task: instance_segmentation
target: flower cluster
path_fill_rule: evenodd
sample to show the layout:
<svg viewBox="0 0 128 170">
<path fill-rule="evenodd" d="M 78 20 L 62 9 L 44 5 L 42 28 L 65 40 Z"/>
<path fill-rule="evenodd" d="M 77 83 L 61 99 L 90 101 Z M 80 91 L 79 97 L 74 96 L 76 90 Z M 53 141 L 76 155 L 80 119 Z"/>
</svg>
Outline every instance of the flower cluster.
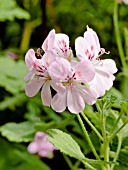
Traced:
<svg viewBox="0 0 128 170">
<path fill-rule="evenodd" d="M 96 102 L 97 98 L 98 98 L 104 95 L 106 90 L 109 90 L 112 86 L 115 78 L 113 74 L 117 72 L 116 63 L 111 59 L 107 59 L 101 60 L 100 57 L 103 54 L 108 53 L 102 48 L 100 46 L 99 40 L 97 35 L 91 28 L 87 27 L 87 31 L 84 33 L 84 37 L 78 37 L 75 41 L 75 45 L 76 57 L 73 56 L 73 53 L 69 45 L 69 38 L 67 35 L 59 33 L 55 33 L 55 30 L 51 30 L 46 38 L 43 43 L 41 49 L 36 52 L 32 49 L 28 50 L 25 56 L 25 61 L 28 68 L 30 72 L 24 79 L 28 82 L 25 89 L 26 95 L 30 97 L 35 96 L 42 87 L 41 94 L 42 103 L 47 106 L 51 106 L 56 112 L 63 112 L 67 107 L 71 113 L 78 113 L 85 109 L 85 103 L 92 105 Z M 52 87 L 57 93 L 53 96 L 51 92 Z M 40 53 L 43 49 L 43 54 Z"/>
<path fill-rule="evenodd" d="M 29 153 L 33 154 L 37 153 L 40 157 L 44 157 L 53 158 L 53 151 L 56 150 L 58 150 L 48 141 L 47 140 L 48 135 L 43 132 L 39 132 L 41 131 L 37 132 L 36 133 L 34 139 L 28 146 L 27 149 Z"/>
</svg>

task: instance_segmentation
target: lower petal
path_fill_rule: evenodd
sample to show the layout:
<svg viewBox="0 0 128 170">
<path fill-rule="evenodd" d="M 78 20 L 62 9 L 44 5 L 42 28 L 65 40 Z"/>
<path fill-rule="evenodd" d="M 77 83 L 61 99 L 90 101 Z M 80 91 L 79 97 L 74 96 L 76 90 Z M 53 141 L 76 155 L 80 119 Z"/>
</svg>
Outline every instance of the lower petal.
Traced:
<svg viewBox="0 0 128 170">
<path fill-rule="evenodd" d="M 97 73 L 96 74 L 94 80 L 90 83 L 89 83 L 91 88 L 97 93 L 98 97 L 100 97 L 104 95 L 106 90 L 108 90 L 112 87 L 113 83 L 114 76 L 113 75 L 109 75 L 109 77 L 104 76 Z"/>
<path fill-rule="evenodd" d="M 32 97 L 36 95 L 42 86 L 44 81 L 44 79 L 40 78 L 36 78 L 34 79 L 33 79 L 27 83 L 26 87 L 25 88 L 25 92 L 27 96 Z"/>
<path fill-rule="evenodd" d="M 51 104 L 51 99 L 52 97 L 50 87 L 50 81 L 46 81 L 43 86 L 42 88 L 41 95 L 42 101 L 45 106 L 50 106 Z"/>
<path fill-rule="evenodd" d="M 67 103 L 67 91 L 64 92 L 66 93 L 60 94 L 58 93 L 52 98 L 51 105 L 54 111 L 55 110 L 57 112 L 62 112 L 66 109 Z"/>
<path fill-rule="evenodd" d="M 97 98 L 98 97 L 96 92 L 92 89 L 85 86 L 80 85 L 82 86 L 81 90 L 82 88 L 81 92 L 81 96 L 82 95 L 84 100 L 87 104 L 92 105 L 96 102 Z"/>
<path fill-rule="evenodd" d="M 67 98 L 67 102 L 68 108 L 71 113 L 75 113 L 76 114 L 84 110 L 85 104 L 83 99 L 77 88 L 78 87 L 74 87 L 72 90 L 68 90 Z"/>
</svg>

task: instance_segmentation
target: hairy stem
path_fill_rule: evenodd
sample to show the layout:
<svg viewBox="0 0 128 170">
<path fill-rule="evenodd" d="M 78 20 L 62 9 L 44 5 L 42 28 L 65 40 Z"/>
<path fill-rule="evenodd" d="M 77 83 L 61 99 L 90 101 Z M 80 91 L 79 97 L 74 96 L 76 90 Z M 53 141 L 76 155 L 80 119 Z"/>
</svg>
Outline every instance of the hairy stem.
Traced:
<svg viewBox="0 0 128 170">
<path fill-rule="evenodd" d="M 122 139 L 118 137 L 118 144 L 115 156 L 114 157 L 113 162 L 116 163 L 118 157 L 121 147 L 122 143 Z M 113 170 L 115 166 L 115 164 L 112 164 L 110 170 Z"/>
<path fill-rule="evenodd" d="M 83 117 L 90 126 L 92 129 L 97 135 L 101 141 L 103 141 L 103 137 L 101 135 L 95 127 L 90 121 L 84 113 L 85 112 L 81 112 L 81 113 Z"/>
<path fill-rule="evenodd" d="M 91 149 L 97 160 L 101 160 L 100 159 L 95 149 L 95 147 L 94 147 L 88 134 L 83 122 L 79 114 L 77 114 L 77 117 L 79 122 L 81 126 L 87 141 L 88 141 L 88 143 Z"/>
</svg>

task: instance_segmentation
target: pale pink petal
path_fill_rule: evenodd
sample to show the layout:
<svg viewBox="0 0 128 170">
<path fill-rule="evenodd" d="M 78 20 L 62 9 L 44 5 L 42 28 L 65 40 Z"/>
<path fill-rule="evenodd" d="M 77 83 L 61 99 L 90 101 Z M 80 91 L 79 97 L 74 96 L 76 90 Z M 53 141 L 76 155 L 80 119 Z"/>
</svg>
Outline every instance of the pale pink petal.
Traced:
<svg viewBox="0 0 128 170">
<path fill-rule="evenodd" d="M 56 53 L 61 57 L 65 57 L 69 55 L 70 54 L 69 43 L 69 37 L 65 34 L 63 34 L 59 33 L 55 35 L 55 39 L 54 48 Z"/>
<path fill-rule="evenodd" d="M 37 60 L 35 56 L 35 51 L 32 49 L 28 50 L 28 51 L 25 56 L 25 61 L 27 66 L 29 70 L 31 70 L 33 66 L 33 64 L 35 61 L 36 60 Z"/>
<path fill-rule="evenodd" d="M 117 70 L 116 65 L 114 60 L 110 59 L 103 59 L 105 60 L 100 60 L 99 63 L 95 64 L 95 68 L 98 70 L 101 70 L 109 74 L 113 74 L 117 72 Z"/>
<path fill-rule="evenodd" d="M 84 100 L 87 104 L 92 105 L 96 102 L 97 98 L 98 97 L 96 92 L 92 89 L 90 88 L 79 84 L 78 87 L 80 89 L 80 93 Z"/>
<path fill-rule="evenodd" d="M 42 103 L 46 106 L 50 106 L 51 104 L 52 94 L 51 96 L 50 82 L 52 81 L 46 81 L 43 86 L 42 89 L 41 93 Z"/>
<path fill-rule="evenodd" d="M 40 150 L 38 153 L 39 156 L 44 157 L 53 158 L 54 154 L 53 156 L 53 151 L 49 150 Z"/>
<path fill-rule="evenodd" d="M 94 66 L 90 60 L 84 60 L 82 61 L 81 61 L 73 67 L 74 73 L 75 71 L 75 76 L 76 80 L 75 81 L 79 82 L 83 82 L 85 83 L 93 80 L 93 79 L 95 75 L 95 71 Z"/>
<path fill-rule="evenodd" d="M 58 58 L 58 60 L 57 60 L 51 64 L 48 71 L 50 76 L 51 76 L 52 79 L 57 80 L 58 80 L 58 79 L 63 81 L 63 82 L 67 81 L 67 77 L 72 75 L 71 69 L 71 65 L 70 64 L 66 59 L 62 58 Z"/>
<path fill-rule="evenodd" d="M 54 45 L 55 35 L 55 30 L 54 29 L 50 31 L 48 35 L 44 41 L 42 45 L 42 49 L 45 51 L 47 51 L 53 49 Z"/>
<path fill-rule="evenodd" d="M 57 112 L 62 112 L 66 109 L 67 103 L 67 91 L 64 92 L 66 93 L 60 94 L 58 93 L 52 98 L 51 105 L 54 111 L 55 110 Z"/>
<path fill-rule="evenodd" d="M 45 66 L 47 68 L 50 66 L 53 61 L 55 61 L 56 57 L 56 56 L 52 51 L 49 51 L 45 52 L 45 53 L 42 58 L 41 60 L 44 67 Z"/>
<path fill-rule="evenodd" d="M 36 71 L 37 70 L 33 69 L 30 71 L 31 72 L 27 74 L 24 78 L 25 81 L 27 81 L 31 79 L 36 72 Z"/>
<path fill-rule="evenodd" d="M 56 82 L 52 81 L 51 82 L 51 86 L 55 91 L 61 93 L 59 94 L 63 94 L 65 92 L 66 88 L 66 86 L 65 86 L 59 81 Z"/>
<path fill-rule="evenodd" d="M 92 30 L 94 29 L 92 29 L 87 26 L 87 30 L 84 34 L 84 38 L 87 40 L 91 47 L 92 45 L 94 47 L 92 51 L 94 50 L 94 55 L 97 56 L 98 56 L 98 54 L 100 51 L 100 44 L 99 39 L 95 31 Z"/>
<path fill-rule="evenodd" d="M 40 140 L 44 138 L 45 138 L 46 134 L 43 132 L 39 131 L 37 132 L 36 133 L 34 139 L 36 141 Z"/>
<path fill-rule="evenodd" d="M 42 86 L 44 82 L 44 79 L 42 78 L 36 78 L 34 79 L 33 79 L 27 83 L 26 87 L 25 88 L 25 92 L 27 96 L 32 97 L 36 95 Z"/>
<path fill-rule="evenodd" d="M 84 100 L 80 93 L 79 94 L 79 89 L 77 88 L 78 87 L 74 85 L 72 89 L 73 90 L 68 90 L 67 97 L 67 102 L 68 108 L 70 112 L 76 114 L 84 110 L 85 105 Z"/>
<path fill-rule="evenodd" d="M 88 56 L 90 52 L 89 53 L 90 49 L 89 46 L 86 40 L 82 37 L 78 37 L 75 41 L 75 49 L 77 57 L 81 60 L 89 59 L 88 58 Z"/>
<path fill-rule="evenodd" d="M 95 76 L 92 82 L 89 83 L 90 87 L 97 93 L 98 97 L 100 97 L 104 95 L 106 90 L 108 90 L 112 87 L 113 83 L 113 79 L 114 77 L 112 75 L 102 74 L 103 72 L 98 73 L 96 72 Z"/>
<path fill-rule="evenodd" d="M 63 45 L 67 45 L 65 46 L 69 47 L 69 38 L 66 34 L 58 33 L 55 35 L 55 48 L 59 48 L 58 49 L 61 47 L 65 48 L 64 47 Z"/>
<path fill-rule="evenodd" d="M 27 148 L 28 152 L 32 154 L 37 153 L 39 149 L 38 143 L 37 143 L 34 141 L 30 143 Z"/>
</svg>

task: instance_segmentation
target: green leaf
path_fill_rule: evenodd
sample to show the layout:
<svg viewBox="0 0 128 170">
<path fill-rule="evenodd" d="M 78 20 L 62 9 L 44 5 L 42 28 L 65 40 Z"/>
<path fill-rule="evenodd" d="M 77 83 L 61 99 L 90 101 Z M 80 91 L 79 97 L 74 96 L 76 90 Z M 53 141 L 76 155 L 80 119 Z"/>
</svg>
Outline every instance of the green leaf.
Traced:
<svg viewBox="0 0 128 170">
<path fill-rule="evenodd" d="M 116 99 L 113 104 L 112 106 L 116 108 L 120 108 L 120 102 L 123 98 L 123 97 L 122 93 L 118 90 L 116 88 L 112 87 L 109 91 L 106 92 L 105 97 L 109 97 L 110 99 L 111 96 L 115 96 L 116 98 Z"/>
<path fill-rule="evenodd" d="M 126 147 L 125 145 L 126 148 L 121 149 L 119 156 L 119 158 L 118 158 L 120 162 L 128 167 L 128 146 Z"/>
<path fill-rule="evenodd" d="M 119 137 L 123 138 L 123 139 L 127 137 L 128 137 L 128 122 L 121 130 L 118 135 L 119 135 Z"/>
<path fill-rule="evenodd" d="M 14 142 L 28 142 L 32 140 L 33 139 L 33 135 L 35 132 L 34 125 L 32 123 L 28 122 L 24 122 L 20 123 L 6 123 L 5 125 L 1 126 L 0 131 L 2 135 L 2 136 L 6 137 L 9 141 Z"/>
<path fill-rule="evenodd" d="M 17 61 L 17 62 L 10 58 L 5 56 L 6 57 L 0 57 L 0 72 L 3 74 L 0 74 L 0 86 L 4 87 L 7 91 L 13 94 L 15 94 L 19 92 L 24 91 L 25 86 L 26 82 L 24 80 L 24 76 L 25 76 L 27 72 L 27 68 L 24 61 L 21 60 Z"/>
<path fill-rule="evenodd" d="M 126 113 L 128 116 L 128 101 L 121 101 L 120 104 L 123 109 Z"/>
<path fill-rule="evenodd" d="M 81 151 L 79 146 L 76 142 L 70 135 L 65 133 L 60 130 L 56 129 L 51 129 L 47 131 L 49 132 L 48 133 L 52 136 L 48 138 L 48 142 L 49 141 L 62 152 L 63 152 L 63 153 L 75 158 L 80 160 L 85 159 L 84 155 L 83 155 L 82 151 Z"/>
<path fill-rule="evenodd" d="M 111 95 L 110 97 L 104 97 L 100 99 L 97 100 L 97 104 L 102 108 L 103 106 L 105 110 L 106 108 L 106 110 L 110 108 L 117 98 L 116 97 Z"/>
<path fill-rule="evenodd" d="M 30 19 L 30 14 L 28 12 L 21 8 L 17 6 L 16 1 L 14 0 L 8 0 L 10 1 L 6 0 L 0 0 L 0 21 L 3 21 L 8 20 L 12 21 L 16 18 L 15 17 L 19 19 Z"/>
</svg>

